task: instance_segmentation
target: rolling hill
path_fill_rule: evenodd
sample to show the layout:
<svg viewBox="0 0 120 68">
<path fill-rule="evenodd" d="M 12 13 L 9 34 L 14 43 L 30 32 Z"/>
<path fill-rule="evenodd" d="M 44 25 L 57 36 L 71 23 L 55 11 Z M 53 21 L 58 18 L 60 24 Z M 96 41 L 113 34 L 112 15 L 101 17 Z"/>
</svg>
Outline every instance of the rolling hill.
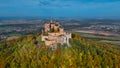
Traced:
<svg viewBox="0 0 120 68">
<path fill-rule="evenodd" d="M 91 40 L 87 40 L 82 37 L 78 34 L 76 33 L 72 33 L 72 38 L 69 40 L 71 44 L 71 46 L 68 46 L 65 44 L 62 45 L 58 44 L 56 49 L 51 49 L 53 48 L 47 47 L 45 46 L 44 42 L 41 41 L 41 36 L 40 34 L 34 35 L 30 35 L 23 37 L 22 37 L 15 39 L 9 40 L 5 40 L 0 42 L 0 68 L 120 68 L 120 46 L 115 46 L 110 44 L 99 42 L 98 42 Z"/>
</svg>

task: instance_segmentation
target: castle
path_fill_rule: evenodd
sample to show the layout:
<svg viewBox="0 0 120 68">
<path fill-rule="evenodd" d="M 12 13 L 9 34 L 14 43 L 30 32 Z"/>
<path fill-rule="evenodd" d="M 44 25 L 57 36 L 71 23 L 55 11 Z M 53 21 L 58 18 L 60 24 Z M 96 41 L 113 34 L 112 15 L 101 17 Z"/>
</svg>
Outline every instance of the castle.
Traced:
<svg viewBox="0 0 120 68">
<path fill-rule="evenodd" d="M 59 23 L 53 23 L 51 19 L 50 22 L 45 24 L 43 30 L 42 29 L 42 34 L 41 38 L 42 36 L 42 41 L 44 41 L 45 45 L 48 46 L 56 46 L 58 44 L 64 44 L 64 43 L 68 45 L 69 47 L 70 43 L 69 45 L 69 40 L 71 37 L 71 33 L 66 33 Z"/>
</svg>

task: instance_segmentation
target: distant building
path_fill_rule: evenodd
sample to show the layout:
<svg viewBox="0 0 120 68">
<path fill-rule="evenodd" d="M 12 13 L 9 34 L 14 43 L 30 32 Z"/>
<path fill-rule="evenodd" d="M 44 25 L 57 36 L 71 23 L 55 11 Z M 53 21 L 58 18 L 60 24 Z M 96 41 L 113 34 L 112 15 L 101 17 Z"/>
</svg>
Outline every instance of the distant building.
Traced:
<svg viewBox="0 0 120 68">
<path fill-rule="evenodd" d="M 66 33 L 62 27 L 61 29 L 61 25 L 57 23 L 53 23 L 51 19 L 50 22 L 45 24 L 43 29 L 42 32 L 42 41 L 44 41 L 46 46 L 54 46 L 58 44 L 58 43 L 63 44 L 65 43 L 69 45 L 67 46 L 71 45 L 69 44 L 69 40 L 71 37 L 71 33 Z"/>
</svg>

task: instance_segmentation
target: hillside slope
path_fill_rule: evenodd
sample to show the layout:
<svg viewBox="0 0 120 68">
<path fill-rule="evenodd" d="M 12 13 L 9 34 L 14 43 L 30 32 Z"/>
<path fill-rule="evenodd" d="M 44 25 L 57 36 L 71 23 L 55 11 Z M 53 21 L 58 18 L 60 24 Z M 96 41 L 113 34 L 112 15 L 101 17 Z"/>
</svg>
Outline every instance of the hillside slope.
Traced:
<svg viewBox="0 0 120 68">
<path fill-rule="evenodd" d="M 0 68 L 120 68 L 120 46 L 115 46 L 110 44 L 95 42 L 91 40 L 87 40 L 83 38 L 78 34 L 73 33 L 72 35 L 72 39 L 71 37 L 70 42 L 72 46 L 68 47 L 66 44 L 62 45 L 58 44 L 58 46 L 56 49 L 48 48 L 50 47 L 45 47 L 44 42 L 41 41 L 41 36 L 39 35 L 30 35 L 26 37 L 17 39 L 10 40 L 8 41 L 4 41 L 0 42 Z"/>
</svg>

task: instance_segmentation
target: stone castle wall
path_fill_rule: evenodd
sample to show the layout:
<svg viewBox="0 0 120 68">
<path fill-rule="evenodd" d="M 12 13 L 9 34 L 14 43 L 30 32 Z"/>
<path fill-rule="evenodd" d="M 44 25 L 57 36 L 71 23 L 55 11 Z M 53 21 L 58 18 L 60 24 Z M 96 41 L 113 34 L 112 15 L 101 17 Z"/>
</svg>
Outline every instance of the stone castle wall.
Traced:
<svg viewBox="0 0 120 68">
<path fill-rule="evenodd" d="M 43 30 L 46 34 L 47 32 L 47 36 L 42 35 L 42 41 L 44 41 L 46 46 L 51 46 L 59 44 L 58 43 L 62 44 L 66 43 L 67 45 L 70 37 L 71 39 L 71 34 L 66 34 L 68 33 L 64 32 L 64 29 L 59 26 L 61 25 L 53 23 L 50 22 L 50 23 L 45 24 L 44 26 L 44 30 Z M 54 29 L 55 32 L 52 32 L 49 30 Z M 58 31 L 57 32 L 57 30 L 58 30 Z"/>
</svg>

